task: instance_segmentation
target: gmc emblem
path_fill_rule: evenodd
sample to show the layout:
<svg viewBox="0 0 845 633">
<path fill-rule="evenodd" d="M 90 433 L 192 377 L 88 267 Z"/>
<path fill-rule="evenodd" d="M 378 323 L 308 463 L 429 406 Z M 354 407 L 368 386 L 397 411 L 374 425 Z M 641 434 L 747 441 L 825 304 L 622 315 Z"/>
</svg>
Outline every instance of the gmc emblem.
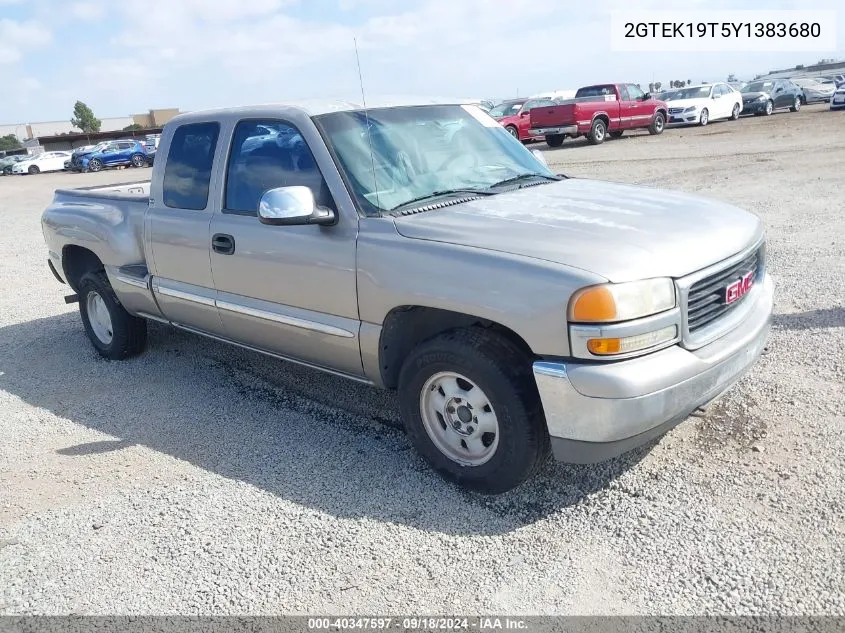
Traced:
<svg viewBox="0 0 845 633">
<path fill-rule="evenodd" d="M 747 273 L 740 279 L 727 286 L 725 292 L 725 303 L 728 305 L 737 301 L 750 291 L 753 285 L 754 279 L 754 271 Z"/>
</svg>

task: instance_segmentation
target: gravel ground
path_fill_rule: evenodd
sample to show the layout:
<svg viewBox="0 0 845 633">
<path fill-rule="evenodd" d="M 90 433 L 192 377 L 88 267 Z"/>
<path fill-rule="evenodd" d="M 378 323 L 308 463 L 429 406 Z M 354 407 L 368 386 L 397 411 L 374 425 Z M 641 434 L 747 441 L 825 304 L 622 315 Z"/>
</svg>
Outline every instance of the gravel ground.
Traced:
<svg viewBox="0 0 845 633">
<path fill-rule="evenodd" d="M 0 421 L 0 614 L 425 613 L 691 614 L 845 614 L 845 436 L 845 306 L 845 257 L 841 178 L 845 171 L 845 115 L 817 106 L 790 113 L 666 132 L 657 138 L 639 132 L 594 148 L 576 140 L 546 154 L 550 163 L 569 174 L 681 189 L 729 201 L 761 214 L 768 225 L 770 268 L 776 283 L 776 321 L 767 352 L 752 372 L 703 416 L 691 418 L 652 446 L 599 466 L 579 467 L 551 464 L 536 481 L 498 498 L 479 497 L 449 486 L 425 468 L 396 426 L 397 406 L 392 395 L 155 325 L 147 354 L 128 363 L 100 361 L 86 340 L 75 306 L 62 302 L 63 291 L 46 268 L 39 217 L 56 187 L 124 181 L 141 175 L 133 171 L 0 178 Z"/>
</svg>

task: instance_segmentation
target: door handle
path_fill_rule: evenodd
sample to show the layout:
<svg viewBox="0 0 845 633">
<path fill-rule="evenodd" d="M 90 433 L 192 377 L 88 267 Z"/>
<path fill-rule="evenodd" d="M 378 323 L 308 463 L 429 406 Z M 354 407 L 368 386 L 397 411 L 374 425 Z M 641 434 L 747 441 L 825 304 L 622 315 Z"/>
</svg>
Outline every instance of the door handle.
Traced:
<svg viewBox="0 0 845 633">
<path fill-rule="evenodd" d="M 235 243 L 234 239 L 231 235 L 218 233 L 213 236 L 211 244 L 214 251 L 221 254 L 233 254 L 235 250 Z"/>
</svg>

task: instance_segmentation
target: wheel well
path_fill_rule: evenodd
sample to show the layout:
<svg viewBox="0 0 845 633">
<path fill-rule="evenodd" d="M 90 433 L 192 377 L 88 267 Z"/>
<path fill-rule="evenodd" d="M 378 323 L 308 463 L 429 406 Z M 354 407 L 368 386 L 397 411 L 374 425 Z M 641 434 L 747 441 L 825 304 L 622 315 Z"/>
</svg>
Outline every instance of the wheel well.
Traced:
<svg viewBox="0 0 845 633">
<path fill-rule="evenodd" d="M 668 116 L 668 114 L 666 110 L 662 108 L 658 108 L 655 113 L 659 113 L 663 115 L 663 116 L 665 120 Z"/>
<path fill-rule="evenodd" d="M 74 290 L 78 292 L 78 283 L 84 274 L 105 268 L 102 263 L 95 253 L 86 248 L 74 245 L 68 245 L 63 248 L 62 255 L 62 265 L 68 285 Z"/>
<path fill-rule="evenodd" d="M 604 114 L 596 114 L 598 115 L 594 116 L 593 121 L 591 125 L 598 119 L 602 120 L 605 124 L 605 128 L 609 128 L 609 119 L 608 115 Z"/>
<path fill-rule="evenodd" d="M 386 317 L 382 328 L 379 345 L 379 359 L 381 375 L 385 386 L 391 390 L 396 387 L 401 366 L 408 354 L 419 344 L 447 331 L 475 326 L 486 328 L 508 338 L 530 357 L 535 356 L 525 340 L 509 328 L 490 320 L 475 316 L 441 309 L 421 306 L 402 306 L 393 309 Z"/>
</svg>

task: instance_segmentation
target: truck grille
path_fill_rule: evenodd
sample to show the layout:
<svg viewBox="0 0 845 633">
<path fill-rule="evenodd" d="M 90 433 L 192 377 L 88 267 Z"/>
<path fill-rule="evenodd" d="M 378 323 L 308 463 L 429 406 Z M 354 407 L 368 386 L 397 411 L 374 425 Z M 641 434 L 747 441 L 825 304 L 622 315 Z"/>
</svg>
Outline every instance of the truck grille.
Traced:
<svg viewBox="0 0 845 633">
<path fill-rule="evenodd" d="M 755 284 L 761 279 L 765 263 L 765 244 L 763 244 L 744 259 L 695 283 L 690 287 L 687 300 L 687 329 L 691 335 L 727 314 L 744 302 L 744 296 L 731 303 L 727 303 L 726 296 L 728 286 L 750 272 L 754 272 L 753 279 Z"/>
</svg>

